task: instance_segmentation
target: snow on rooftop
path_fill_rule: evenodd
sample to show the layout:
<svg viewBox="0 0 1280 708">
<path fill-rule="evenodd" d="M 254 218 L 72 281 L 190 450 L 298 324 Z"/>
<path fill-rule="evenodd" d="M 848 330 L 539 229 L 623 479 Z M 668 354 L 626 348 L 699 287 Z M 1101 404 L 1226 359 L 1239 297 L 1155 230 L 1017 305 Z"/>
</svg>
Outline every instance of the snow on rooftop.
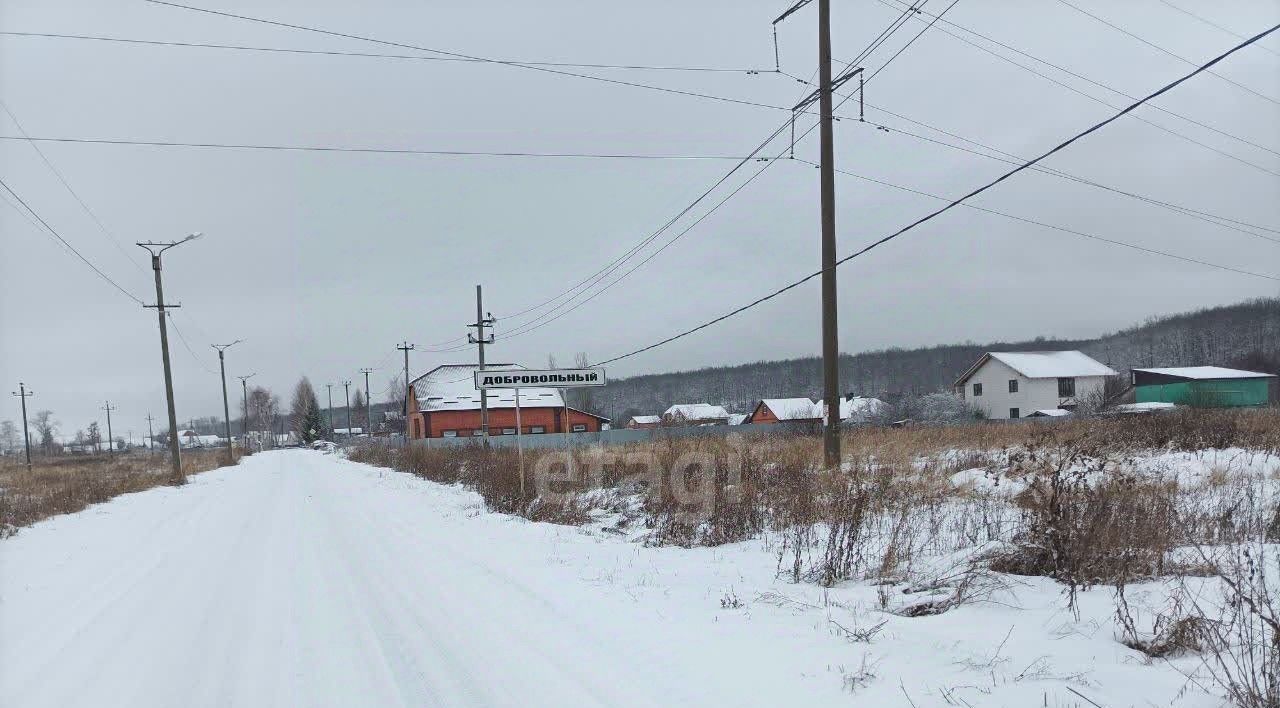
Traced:
<svg viewBox="0 0 1280 708">
<path fill-rule="evenodd" d="M 660 416 L 656 415 L 636 415 L 631 417 L 631 421 L 637 424 L 656 424 L 660 423 Z"/>
<path fill-rule="evenodd" d="M 1047 378 L 1097 376 L 1109 376 L 1117 374 L 1112 369 L 1079 351 L 1072 350 L 1068 351 L 1000 352 L 990 352 L 988 356 L 1005 364 L 1027 378 Z"/>
<path fill-rule="evenodd" d="M 681 417 L 687 420 L 693 421 L 715 419 L 727 419 L 730 415 L 724 407 L 705 403 L 697 403 L 695 404 L 681 404 L 673 405 L 664 412 L 663 417 Z"/>
<path fill-rule="evenodd" d="M 1121 413 L 1138 413 L 1164 411 L 1172 410 L 1176 408 L 1176 404 L 1168 402 L 1141 402 L 1139 403 L 1123 404 L 1115 406 L 1114 411 Z"/>
<path fill-rule="evenodd" d="M 762 403 L 780 420 L 811 420 L 821 418 L 823 407 L 807 398 L 780 398 L 776 399 L 763 399 Z"/>
<path fill-rule="evenodd" d="M 421 411 L 426 412 L 448 410 L 474 410 L 480 408 L 480 391 L 475 389 L 474 374 L 479 368 L 477 364 L 451 364 L 438 367 L 411 382 Z M 519 388 L 520 408 L 547 407 L 563 407 L 565 402 L 556 388 Z M 515 389 L 493 389 L 487 393 L 487 404 L 490 409 L 515 408 Z M 513 364 L 486 365 L 486 369 L 522 369 L 526 367 Z"/>
<path fill-rule="evenodd" d="M 1132 370 L 1189 379 L 1212 380 L 1219 379 L 1244 379 L 1270 377 L 1274 377 L 1273 374 L 1262 373 L 1214 366 L 1194 366 L 1192 367 L 1151 368 L 1141 368 Z"/>
<path fill-rule="evenodd" d="M 1044 409 L 1036 410 L 1027 417 L 1034 417 L 1038 416 L 1045 417 L 1063 417 L 1072 415 L 1072 412 L 1068 410 L 1059 408 L 1057 409 Z"/>
<path fill-rule="evenodd" d="M 852 420 L 856 422 L 864 422 L 873 416 L 880 414 L 885 406 L 884 401 L 871 397 L 855 396 L 851 398 L 842 398 L 840 402 L 840 412 L 841 420 Z M 820 414 L 825 421 L 826 415 L 825 403 L 819 403 Z"/>
</svg>

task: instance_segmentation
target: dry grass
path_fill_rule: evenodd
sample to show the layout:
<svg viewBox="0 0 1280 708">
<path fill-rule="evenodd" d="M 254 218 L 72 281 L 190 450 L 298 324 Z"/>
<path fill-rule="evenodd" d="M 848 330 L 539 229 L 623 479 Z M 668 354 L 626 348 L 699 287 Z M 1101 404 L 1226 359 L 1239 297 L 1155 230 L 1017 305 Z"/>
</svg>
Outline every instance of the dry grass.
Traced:
<svg viewBox="0 0 1280 708">
<path fill-rule="evenodd" d="M 169 483 L 168 457 L 164 455 L 133 452 L 111 456 L 36 458 L 30 471 L 22 463 L 6 458 L 0 465 L 0 536 L 12 535 L 20 528 L 52 516 L 80 511 L 92 504 L 103 502 L 122 494 L 140 491 Z M 182 453 L 183 471 L 189 476 L 222 466 L 225 462 L 225 450 L 187 450 Z"/>
</svg>

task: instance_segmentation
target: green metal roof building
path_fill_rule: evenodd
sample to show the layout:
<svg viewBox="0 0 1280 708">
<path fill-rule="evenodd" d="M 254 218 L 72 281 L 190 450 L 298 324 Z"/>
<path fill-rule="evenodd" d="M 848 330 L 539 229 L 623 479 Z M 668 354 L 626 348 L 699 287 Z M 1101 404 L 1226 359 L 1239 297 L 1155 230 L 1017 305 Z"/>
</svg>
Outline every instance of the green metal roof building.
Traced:
<svg viewBox="0 0 1280 708">
<path fill-rule="evenodd" d="M 1162 402 L 1199 407 L 1249 407 L 1264 406 L 1275 400 L 1276 375 L 1210 366 L 1132 369 L 1132 379 L 1137 403 Z"/>
</svg>

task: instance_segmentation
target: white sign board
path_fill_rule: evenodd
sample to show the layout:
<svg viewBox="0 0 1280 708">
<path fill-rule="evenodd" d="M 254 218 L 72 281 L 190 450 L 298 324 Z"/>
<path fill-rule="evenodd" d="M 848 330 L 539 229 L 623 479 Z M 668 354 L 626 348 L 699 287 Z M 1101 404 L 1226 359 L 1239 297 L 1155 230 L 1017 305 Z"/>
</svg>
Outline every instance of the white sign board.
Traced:
<svg viewBox="0 0 1280 708">
<path fill-rule="evenodd" d="M 565 388 L 589 386 L 602 386 L 606 384 L 605 372 L 602 367 L 579 369 L 530 370 L 522 369 L 506 370 L 490 369 L 475 371 L 475 386 L 477 390 L 498 389 L 510 389 L 544 387 L 549 388 Z"/>
</svg>

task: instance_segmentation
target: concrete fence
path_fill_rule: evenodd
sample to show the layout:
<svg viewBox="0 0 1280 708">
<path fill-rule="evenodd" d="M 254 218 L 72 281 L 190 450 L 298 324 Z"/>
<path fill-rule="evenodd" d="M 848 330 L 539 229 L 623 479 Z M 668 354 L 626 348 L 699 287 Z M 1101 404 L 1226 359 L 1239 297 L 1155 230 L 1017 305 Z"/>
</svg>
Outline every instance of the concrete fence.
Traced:
<svg viewBox="0 0 1280 708">
<path fill-rule="evenodd" d="M 786 435 L 791 436 L 813 432 L 810 427 L 782 424 L 769 424 L 716 425 L 638 429 L 613 429 L 596 432 L 529 434 L 519 436 L 519 444 L 526 449 L 557 449 L 603 445 L 619 445 L 665 439 L 680 438 L 725 436 L 731 434 L 751 436 L 772 435 Z M 463 437 L 459 438 L 428 438 L 409 441 L 412 445 L 430 448 L 463 446 L 481 444 L 483 437 Z M 490 445 L 496 447 L 517 447 L 517 435 L 491 435 L 488 439 Z M 398 443 L 387 441 L 391 444 L 404 444 L 402 438 Z"/>
</svg>

